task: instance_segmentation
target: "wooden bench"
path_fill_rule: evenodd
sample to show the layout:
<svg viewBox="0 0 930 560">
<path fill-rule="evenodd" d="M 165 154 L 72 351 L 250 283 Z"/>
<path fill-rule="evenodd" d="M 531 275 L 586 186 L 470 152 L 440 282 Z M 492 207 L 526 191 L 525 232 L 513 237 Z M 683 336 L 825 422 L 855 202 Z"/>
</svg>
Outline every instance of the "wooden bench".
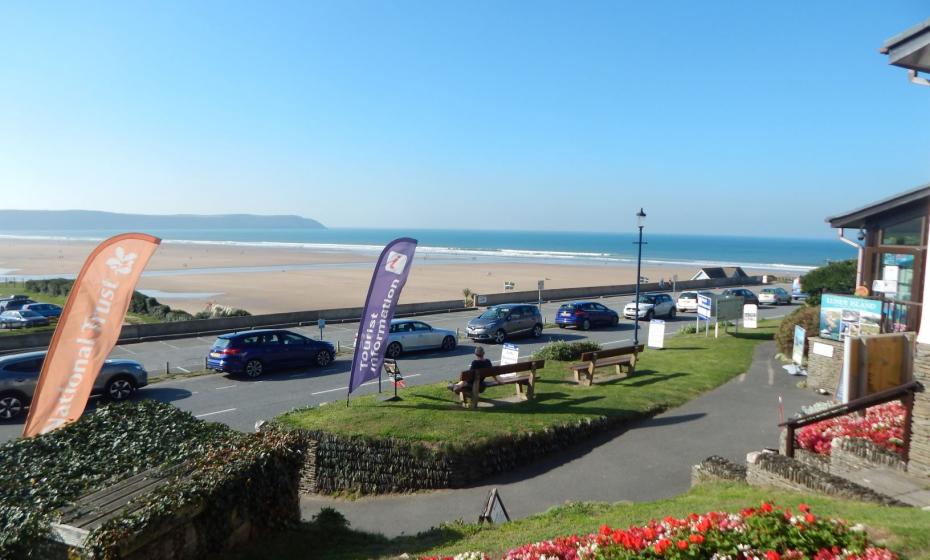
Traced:
<svg viewBox="0 0 930 560">
<path fill-rule="evenodd" d="M 621 374 L 625 367 L 628 374 L 632 374 L 635 369 L 638 354 L 644 350 L 644 344 L 636 346 L 629 346 L 583 353 L 580 362 L 571 364 L 569 368 L 573 371 L 577 383 L 588 386 L 592 385 L 595 370 L 602 367 L 615 366 L 617 375 Z"/>
<path fill-rule="evenodd" d="M 488 367 L 476 370 L 470 391 L 464 390 L 458 393 L 459 398 L 463 406 L 467 406 L 471 409 L 476 409 L 480 396 L 480 381 L 487 379 L 484 387 L 489 387 L 512 384 L 516 385 L 516 395 L 523 400 L 528 400 L 534 398 L 536 371 L 545 366 L 545 360 L 532 360 L 505 365 Z M 467 370 L 462 374 L 466 374 L 471 370 Z"/>
</svg>

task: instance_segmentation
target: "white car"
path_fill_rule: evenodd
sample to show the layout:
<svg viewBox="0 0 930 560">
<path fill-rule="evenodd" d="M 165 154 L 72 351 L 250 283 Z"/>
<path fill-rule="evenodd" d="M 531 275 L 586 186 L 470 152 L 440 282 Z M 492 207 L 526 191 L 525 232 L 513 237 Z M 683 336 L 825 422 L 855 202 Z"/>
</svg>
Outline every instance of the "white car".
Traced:
<svg viewBox="0 0 930 560">
<path fill-rule="evenodd" d="M 698 304 L 698 296 L 697 292 L 682 292 L 679 297 L 676 303 L 677 312 L 697 312 Z"/>
<path fill-rule="evenodd" d="M 424 322 L 410 319 L 396 319 L 391 322 L 390 332 L 385 354 L 389 358 L 395 359 L 404 352 L 413 350 L 434 349 L 438 348 L 448 352 L 455 349 L 457 344 L 456 333 L 452 331 L 433 327 Z"/>
<path fill-rule="evenodd" d="M 638 318 L 648 320 L 657 317 L 664 317 L 671 319 L 675 317 L 676 311 L 675 304 L 670 296 L 666 294 L 642 294 L 639 298 L 639 311 Z M 623 312 L 624 317 L 628 319 L 633 319 L 637 317 L 637 305 L 634 301 L 625 305 Z"/>
<path fill-rule="evenodd" d="M 780 287 L 767 287 L 762 289 L 758 296 L 759 304 L 766 304 L 775 305 L 780 304 L 790 304 L 792 300 L 792 296 L 784 289 Z"/>
</svg>

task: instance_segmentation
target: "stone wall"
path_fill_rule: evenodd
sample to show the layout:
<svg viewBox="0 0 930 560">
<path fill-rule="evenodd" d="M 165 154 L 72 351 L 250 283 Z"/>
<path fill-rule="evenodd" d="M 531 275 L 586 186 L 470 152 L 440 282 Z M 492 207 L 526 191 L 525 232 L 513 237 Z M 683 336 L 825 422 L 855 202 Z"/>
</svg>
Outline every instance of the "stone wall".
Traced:
<svg viewBox="0 0 930 560">
<path fill-rule="evenodd" d="M 930 476 L 930 389 L 930 345 L 918 344 L 917 352 L 914 364 L 914 377 L 925 389 L 921 392 L 916 393 L 912 419 L 912 435 L 908 467 L 908 471 L 917 475 Z"/>
<path fill-rule="evenodd" d="M 844 351 L 842 342 L 816 337 L 809 337 L 808 339 L 807 388 L 815 390 L 822 389 L 832 394 L 836 390 L 842 371 Z M 834 348 L 832 357 L 826 357 L 813 353 L 814 343 L 826 344 Z"/>
<path fill-rule="evenodd" d="M 700 464 L 692 466 L 691 486 L 693 487 L 706 482 L 725 481 L 732 481 L 745 482 L 747 470 L 745 466 L 735 464 L 724 458 L 719 456 L 711 456 L 703 460 Z"/>
<path fill-rule="evenodd" d="M 535 459 L 572 446 L 613 425 L 630 420 L 626 419 L 589 419 L 570 425 L 551 427 L 539 431 L 499 438 L 469 446 L 432 446 L 395 439 L 342 436 L 320 431 L 299 431 L 305 439 L 307 451 L 300 486 L 302 492 L 329 494 L 341 492 L 357 492 L 365 494 L 395 493 L 429 489 L 458 488 L 499 473 L 523 466 Z"/>
<path fill-rule="evenodd" d="M 795 491 L 812 492 L 854 500 L 892 506 L 905 506 L 907 505 L 893 498 L 878 493 L 870 489 L 801 462 L 775 453 L 751 453 L 747 458 L 747 483 L 757 486 L 770 486 Z"/>
<path fill-rule="evenodd" d="M 900 455 L 894 452 L 878 446 L 867 439 L 841 437 L 833 439 L 830 458 L 831 472 L 835 473 L 846 472 L 851 472 L 879 467 L 886 467 L 904 471 L 906 466 Z"/>
</svg>

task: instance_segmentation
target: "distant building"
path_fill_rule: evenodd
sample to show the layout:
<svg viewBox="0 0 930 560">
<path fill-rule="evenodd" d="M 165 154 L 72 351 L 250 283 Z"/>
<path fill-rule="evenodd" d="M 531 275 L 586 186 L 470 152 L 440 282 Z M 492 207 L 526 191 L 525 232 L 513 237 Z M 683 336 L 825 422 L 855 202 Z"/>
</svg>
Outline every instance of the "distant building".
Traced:
<svg viewBox="0 0 930 560">
<path fill-rule="evenodd" d="M 690 280 L 722 279 L 731 278 L 748 278 L 748 276 L 741 267 L 703 267 Z"/>
</svg>

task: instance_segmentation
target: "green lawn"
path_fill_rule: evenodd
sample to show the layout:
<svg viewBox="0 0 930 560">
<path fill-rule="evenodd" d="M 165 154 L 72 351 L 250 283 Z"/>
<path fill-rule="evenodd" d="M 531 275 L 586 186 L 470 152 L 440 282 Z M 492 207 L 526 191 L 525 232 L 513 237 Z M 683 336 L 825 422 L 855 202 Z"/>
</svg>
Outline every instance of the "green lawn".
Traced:
<svg viewBox="0 0 930 560">
<path fill-rule="evenodd" d="M 344 525 L 338 515 L 329 515 L 315 522 L 305 522 L 296 530 L 281 533 L 228 556 L 232 560 L 256 560 L 266 558 L 305 560 L 327 559 L 338 560 L 394 557 L 405 552 L 413 556 L 451 554 L 469 551 L 482 551 L 498 557 L 512 547 L 559 536 L 595 532 L 602 523 L 618 528 L 642 524 L 668 515 L 682 517 L 692 512 L 735 511 L 767 501 L 796 510 L 801 502 L 809 504 L 815 514 L 864 524 L 874 540 L 911 559 L 930 559 L 930 513 L 914 508 L 893 508 L 816 496 L 775 489 L 763 489 L 737 483 L 727 484 L 719 483 L 699 486 L 684 494 L 670 499 L 641 503 L 577 503 L 558 507 L 532 517 L 498 526 L 455 523 L 413 536 L 390 539 L 378 535 L 354 531 Z"/>
<path fill-rule="evenodd" d="M 353 398 L 349 407 L 336 403 L 319 407 L 294 411 L 279 417 L 279 421 L 288 426 L 324 430 L 346 435 L 382 436 L 429 442 L 473 443 L 498 436 L 542 429 L 548 426 L 571 423 L 587 418 L 609 417 L 632 418 L 677 406 L 747 370 L 755 347 L 760 341 L 772 339 L 775 323 L 767 323 L 755 331 L 706 338 L 702 335 L 680 335 L 668 339 L 664 350 L 649 350 L 642 354 L 634 376 L 585 387 L 576 385 L 564 362 L 548 362 L 537 383 L 537 398 L 531 401 L 471 411 L 458 405 L 444 383 L 413 387 L 401 391 L 403 402 L 381 403 L 373 396 Z M 484 395 L 493 397 L 514 395 L 514 386 L 492 387 Z"/>
</svg>

